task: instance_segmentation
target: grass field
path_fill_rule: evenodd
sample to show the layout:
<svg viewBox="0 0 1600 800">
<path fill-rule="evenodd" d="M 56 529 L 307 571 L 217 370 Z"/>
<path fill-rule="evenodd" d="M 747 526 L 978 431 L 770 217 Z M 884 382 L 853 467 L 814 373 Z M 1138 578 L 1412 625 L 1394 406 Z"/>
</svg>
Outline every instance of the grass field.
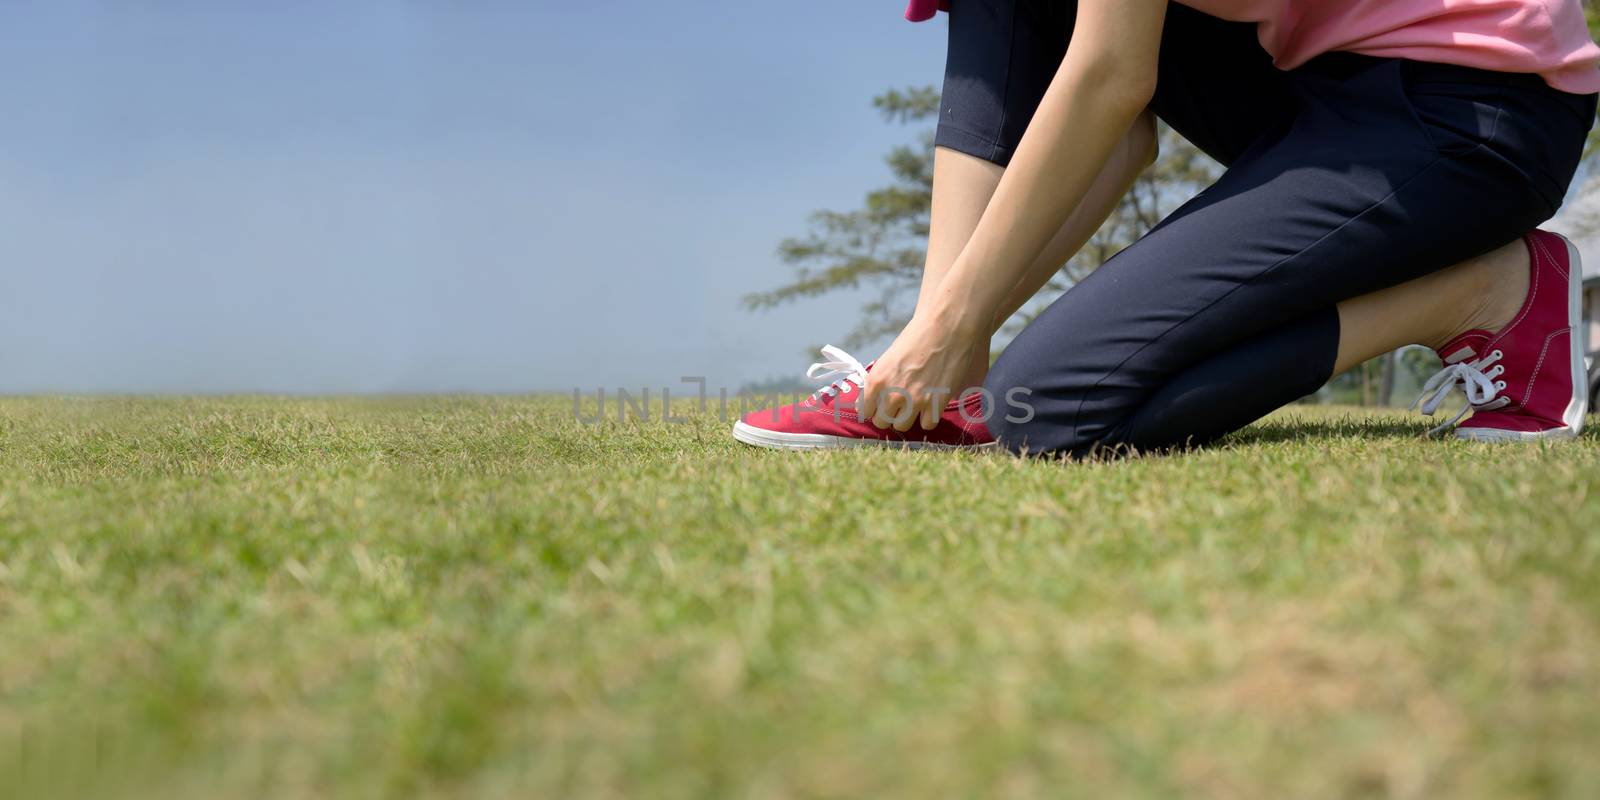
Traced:
<svg viewBox="0 0 1600 800">
<path fill-rule="evenodd" d="M 1026 463 L 998 455 L 873 452 L 787 455 L 738 447 L 713 414 L 682 425 L 578 425 L 565 398 L 365 399 L 0 399 L 0 796 L 694 798 L 1147 796 L 1286 797 L 1600 797 L 1600 438 L 1536 448 L 1419 441 L 1420 418 L 1328 409 L 1293 409 L 1203 453 L 1092 464 Z"/>
</svg>

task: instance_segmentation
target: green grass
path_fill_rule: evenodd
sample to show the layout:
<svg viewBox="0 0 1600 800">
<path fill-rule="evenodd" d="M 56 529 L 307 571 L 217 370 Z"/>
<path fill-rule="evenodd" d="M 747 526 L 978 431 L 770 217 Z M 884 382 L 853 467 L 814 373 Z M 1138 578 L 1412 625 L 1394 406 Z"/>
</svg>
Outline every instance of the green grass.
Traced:
<svg viewBox="0 0 1600 800">
<path fill-rule="evenodd" d="M 1088 464 L 1024 462 L 998 455 L 871 452 L 792 454 L 743 449 L 712 414 L 685 425 L 578 425 L 566 399 L 0 399 L 0 796 L 745 798 L 1042 796 L 1397 797 L 1600 797 L 1600 438 L 1532 448 L 1418 440 L 1420 420 L 1348 410 L 1294 409 L 1202 453 Z"/>
</svg>

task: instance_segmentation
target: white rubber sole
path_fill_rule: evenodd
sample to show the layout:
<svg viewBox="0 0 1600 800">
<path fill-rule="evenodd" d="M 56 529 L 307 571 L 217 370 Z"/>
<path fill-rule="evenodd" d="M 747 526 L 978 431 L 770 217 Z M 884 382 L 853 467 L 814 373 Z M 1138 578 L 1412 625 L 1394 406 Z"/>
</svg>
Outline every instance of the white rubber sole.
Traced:
<svg viewBox="0 0 1600 800">
<path fill-rule="evenodd" d="M 915 450 L 981 450 L 996 447 L 994 442 L 977 445 L 954 445 L 915 441 L 894 441 L 835 436 L 822 434 L 807 434 L 789 433 L 766 430 L 737 421 L 732 430 L 733 437 L 743 443 L 763 448 L 787 450 L 807 450 L 869 448 Z"/>
<path fill-rule="evenodd" d="M 1569 340 L 1573 394 L 1563 414 L 1564 427 L 1535 432 L 1511 431 L 1497 429 L 1460 427 L 1454 432 L 1457 438 L 1476 441 L 1505 442 L 1520 442 L 1574 439 L 1582 432 L 1588 408 L 1588 379 L 1582 334 L 1582 294 L 1583 272 L 1580 252 L 1570 240 L 1557 234 L 1566 246 L 1569 258 L 1568 268 L 1569 320 L 1570 329 Z"/>
<path fill-rule="evenodd" d="M 1522 442 L 1568 440 L 1576 438 L 1579 432 L 1567 427 L 1561 427 L 1538 432 L 1512 431 L 1490 428 L 1457 428 L 1455 434 L 1458 439 L 1485 442 Z"/>
</svg>

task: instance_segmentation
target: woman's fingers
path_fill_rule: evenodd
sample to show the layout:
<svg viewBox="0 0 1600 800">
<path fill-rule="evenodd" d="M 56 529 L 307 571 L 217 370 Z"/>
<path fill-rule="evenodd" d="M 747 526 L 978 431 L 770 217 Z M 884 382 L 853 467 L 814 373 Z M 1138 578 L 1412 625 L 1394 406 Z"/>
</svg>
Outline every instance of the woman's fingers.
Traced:
<svg viewBox="0 0 1600 800">
<path fill-rule="evenodd" d="M 916 425 L 925 430 L 933 430 L 940 422 L 944 408 L 944 393 L 939 391 L 916 392 L 892 386 L 885 386 L 862 393 L 860 416 L 881 429 L 892 428 L 900 432 L 906 432 Z"/>
<path fill-rule="evenodd" d="M 916 411 L 909 393 L 904 389 L 892 386 L 885 386 L 879 392 L 877 413 L 872 419 L 873 423 L 881 429 L 893 428 L 902 432 L 909 429 L 910 423 L 915 417 Z"/>
<path fill-rule="evenodd" d="M 873 411 L 870 416 L 863 412 L 862 418 L 868 420 L 875 426 L 881 429 L 888 429 L 892 424 L 889 418 L 891 411 L 890 407 L 893 402 L 893 396 L 879 390 L 877 394 Z"/>
<path fill-rule="evenodd" d="M 903 399 L 898 405 L 891 417 L 894 429 L 903 433 L 909 431 L 917 422 L 924 400 L 911 391 L 905 391 Z"/>
<path fill-rule="evenodd" d="M 869 382 L 869 386 L 863 386 L 859 396 L 859 406 L 856 410 L 860 418 L 864 420 L 874 420 L 878 407 L 878 389 Z"/>
</svg>

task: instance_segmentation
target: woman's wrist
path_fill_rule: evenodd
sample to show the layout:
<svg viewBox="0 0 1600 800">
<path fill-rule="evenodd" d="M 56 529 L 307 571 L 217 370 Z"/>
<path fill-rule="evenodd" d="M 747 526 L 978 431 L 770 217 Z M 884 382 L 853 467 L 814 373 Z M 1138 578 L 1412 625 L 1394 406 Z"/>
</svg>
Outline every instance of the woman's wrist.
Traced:
<svg viewBox="0 0 1600 800">
<path fill-rule="evenodd" d="M 977 307 L 973 302 L 963 299 L 953 301 L 937 302 L 924 314 L 920 314 L 931 327 L 950 339 L 960 342 L 970 342 L 992 334 L 993 313 Z"/>
</svg>

